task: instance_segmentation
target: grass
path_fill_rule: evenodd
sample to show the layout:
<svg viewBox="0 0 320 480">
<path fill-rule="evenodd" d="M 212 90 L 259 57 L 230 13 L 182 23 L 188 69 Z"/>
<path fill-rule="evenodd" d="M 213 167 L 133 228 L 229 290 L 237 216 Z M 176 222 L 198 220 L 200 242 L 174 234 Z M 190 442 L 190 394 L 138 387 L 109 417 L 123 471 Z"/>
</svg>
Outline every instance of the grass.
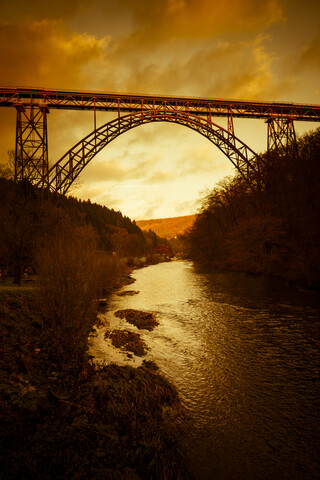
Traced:
<svg viewBox="0 0 320 480">
<path fill-rule="evenodd" d="M 52 344 L 49 337 L 43 334 L 42 314 L 35 309 L 35 297 L 32 289 L 4 289 L 0 288 L 0 330 L 2 338 L 0 364 L 0 405 L 2 416 L 0 432 L 0 445 L 1 479 L 12 480 L 18 478 L 44 480 L 58 479 L 127 480 L 179 480 L 191 478 L 186 466 L 186 460 L 179 446 L 178 439 L 184 433 L 181 421 L 183 412 L 177 391 L 159 372 L 153 362 L 145 362 L 138 368 L 107 365 L 95 368 L 88 357 L 86 362 L 67 370 L 60 369 L 52 351 Z"/>
<path fill-rule="evenodd" d="M 119 310 L 115 312 L 115 316 L 116 316 L 122 319 L 124 318 L 126 321 L 134 325 L 140 329 L 145 329 L 150 331 L 160 324 L 156 319 L 153 313 L 147 312 L 131 309 L 125 309 L 123 310 Z"/>
</svg>

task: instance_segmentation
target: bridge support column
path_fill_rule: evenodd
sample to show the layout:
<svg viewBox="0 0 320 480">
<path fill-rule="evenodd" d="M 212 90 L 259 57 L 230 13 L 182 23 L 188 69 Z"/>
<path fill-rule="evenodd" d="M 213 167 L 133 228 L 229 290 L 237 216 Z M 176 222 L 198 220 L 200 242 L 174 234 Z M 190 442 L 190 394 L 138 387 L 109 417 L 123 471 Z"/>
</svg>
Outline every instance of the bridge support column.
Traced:
<svg viewBox="0 0 320 480">
<path fill-rule="evenodd" d="M 15 166 L 15 181 L 27 179 L 35 183 L 42 182 L 42 186 L 46 184 L 48 180 L 48 150 L 47 127 L 47 115 L 48 111 L 47 107 L 32 106 L 28 107 L 18 105 L 16 108 L 17 112 L 16 131 Z"/>
<path fill-rule="evenodd" d="M 234 136 L 234 125 L 232 111 L 230 108 L 227 119 L 228 120 L 228 124 L 227 128 L 231 135 Z"/>
<path fill-rule="evenodd" d="M 268 125 L 268 141 L 267 148 L 269 152 L 274 149 L 278 151 L 283 151 L 287 154 L 290 147 L 293 146 L 296 148 L 296 138 L 294 126 L 293 119 L 284 118 L 282 117 L 270 117 L 266 122 Z"/>
</svg>

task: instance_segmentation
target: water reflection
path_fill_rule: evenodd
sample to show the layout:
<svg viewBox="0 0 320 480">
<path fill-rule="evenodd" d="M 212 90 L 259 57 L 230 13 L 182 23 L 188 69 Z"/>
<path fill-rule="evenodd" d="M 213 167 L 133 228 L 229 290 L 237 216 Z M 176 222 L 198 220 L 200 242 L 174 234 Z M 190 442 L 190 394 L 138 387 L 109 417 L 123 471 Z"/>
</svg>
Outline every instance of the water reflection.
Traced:
<svg viewBox="0 0 320 480">
<path fill-rule="evenodd" d="M 319 406 L 319 300 L 315 293 L 294 289 L 277 280 L 240 274 L 203 271 L 186 262 L 174 262 L 148 267 L 135 272 L 135 289 L 141 293 L 130 297 L 113 297 L 108 315 L 112 319 L 112 309 L 133 308 L 156 312 L 160 325 L 154 331 L 144 333 L 144 339 L 150 348 L 148 356 L 157 362 L 163 371 L 177 386 L 188 410 L 193 427 L 186 442 L 197 479 L 310 479 L 319 478 L 318 422 Z"/>
</svg>

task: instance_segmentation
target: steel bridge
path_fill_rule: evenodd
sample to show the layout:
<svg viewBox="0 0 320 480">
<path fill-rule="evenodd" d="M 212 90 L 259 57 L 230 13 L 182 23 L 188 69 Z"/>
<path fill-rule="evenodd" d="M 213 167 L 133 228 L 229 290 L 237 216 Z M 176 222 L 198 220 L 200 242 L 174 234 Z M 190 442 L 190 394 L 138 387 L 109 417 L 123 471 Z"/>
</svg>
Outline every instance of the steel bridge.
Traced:
<svg viewBox="0 0 320 480">
<path fill-rule="evenodd" d="M 137 126 L 152 122 L 169 122 L 183 125 L 196 131 L 205 137 L 220 149 L 229 159 L 240 173 L 247 179 L 251 177 L 248 172 L 259 174 L 259 166 L 263 160 L 247 145 L 236 136 L 234 130 L 234 118 L 263 119 L 267 124 L 267 142 L 268 150 L 276 149 L 286 151 L 296 141 L 294 125 L 294 121 L 320 122 L 320 105 L 311 105 L 275 102 L 235 101 L 231 100 L 169 96 L 138 95 L 97 92 L 58 90 L 38 88 L 22 88 L 0 87 L 0 107 L 14 107 L 17 113 L 16 128 L 15 163 L 15 180 L 27 179 L 36 185 L 54 192 L 66 193 L 85 166 L 109 143 L 123 133 Z M 94 130 L 69 150 L 56 163 L 49 167 L 48 154 L 47 115 L 51 109 L 86 110 L 93 110 L 94 122 Z M 98 128 L 96 123 L 97 111 L 109 111 L 117 113 L 114 119 Z M 219 117 L 227 118 L 227 127 L 224 128 L 215 123 Z"/>
</svg>

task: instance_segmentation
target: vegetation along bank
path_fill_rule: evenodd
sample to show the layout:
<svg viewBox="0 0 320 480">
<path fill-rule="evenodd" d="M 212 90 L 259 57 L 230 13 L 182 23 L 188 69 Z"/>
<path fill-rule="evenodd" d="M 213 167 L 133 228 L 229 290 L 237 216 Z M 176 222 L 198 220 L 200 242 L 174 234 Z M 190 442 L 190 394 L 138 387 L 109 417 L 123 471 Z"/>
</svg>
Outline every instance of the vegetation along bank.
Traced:
<svg viewBox="0 0 320 480">
<path fill-rule="evenodd" d="M 121 260 L 123 254 L 152 256 L 152 245 L 135 224 L 120 214 L 89 203 L 62 198 L 58 204 L 46 203 L 28 184 L 16 185 L 2 178 L 0 191 L 1 215 L 0 224 L 1 268 L 7 272 L 0 280 L 0 318 L 1 340 L 0 380 L 1 436 L 1 479 L 111 479 L 115 480 L 190 479 L 184 455 L 179 446 L 179 438 L 183 434 L 181 423 L 183 412 L 177 391 L 159 372 L 155 364 L 146 361 L 138 368 L 111 364 L 95 367 L 88 353 L 88 337 L 97 321 L 97 299 L 108 295 L 128 274 L 128 268 Z M 108 215 L 115 220 L 107 220 Z"/>
<path fill-rule="evenodd" d="M 294 145 L 287 151 L 272 152 L 261 155 L 262 162 L 256 170 L 259 174 L 248 173 L 247 180 L 240 176 L 225 179 L 207 195 L 203 202 L 202 208 L 188 234 L 182 237 L 189 255 L 193 260 L 218 268 L 251 273 L 281 276 L 290 281 L 311 288 L 320 288 L 320 188 L 320 128 L 303 136 L 297 140 L 297 149 Z"/>
</svg>

